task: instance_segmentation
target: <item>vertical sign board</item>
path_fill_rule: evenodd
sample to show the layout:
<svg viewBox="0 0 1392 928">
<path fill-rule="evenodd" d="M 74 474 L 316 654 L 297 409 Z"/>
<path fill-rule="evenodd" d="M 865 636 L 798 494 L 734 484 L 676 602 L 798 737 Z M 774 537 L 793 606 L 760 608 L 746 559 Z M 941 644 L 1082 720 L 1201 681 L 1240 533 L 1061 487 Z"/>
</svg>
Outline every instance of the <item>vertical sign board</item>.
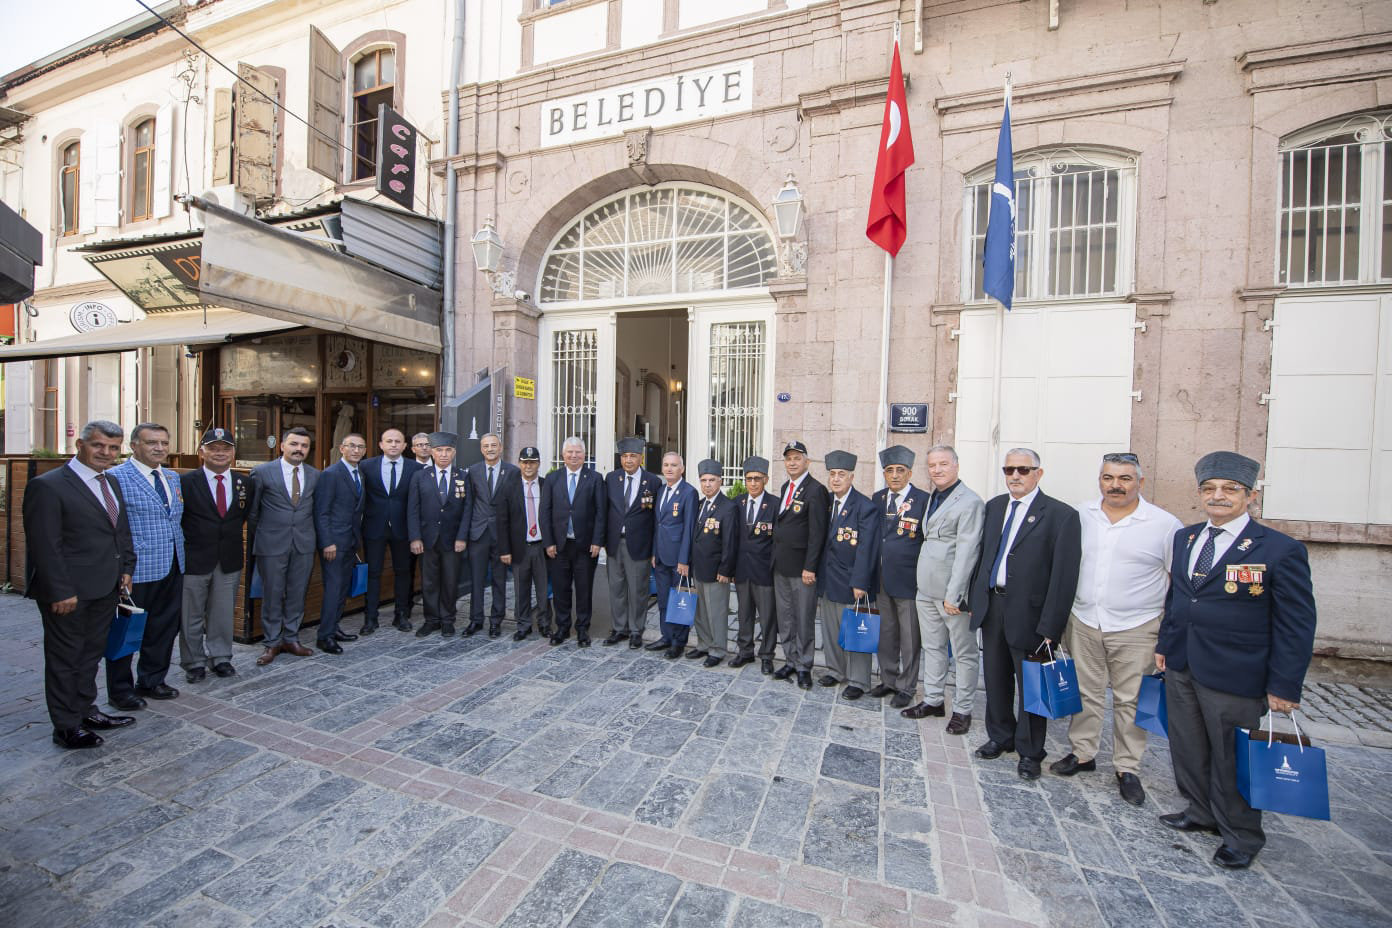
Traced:
<svg viewBox="0 0 1392 928">
<path fill-rule="evenodd" d="M 375 180 L 375 190 L 407 210 L 413 210 L 415 182 L 417 130 L 398 113 L 383 103 L 378 109 L 377 150 L 377 160 Z"/>
<path fill-rule="evenodd" d="M 506 437 L 507 397 L 511 384 L 506 368 L 499 368 L 454 399 L 445 403 L 441 418 L 441 428 L 456 433 L 458 437 L 456 460 L 459 466 L 465 467 L 482 460 L 478 439 L 491 432 L 503 441 L 506 454 Z"/>
</svg>

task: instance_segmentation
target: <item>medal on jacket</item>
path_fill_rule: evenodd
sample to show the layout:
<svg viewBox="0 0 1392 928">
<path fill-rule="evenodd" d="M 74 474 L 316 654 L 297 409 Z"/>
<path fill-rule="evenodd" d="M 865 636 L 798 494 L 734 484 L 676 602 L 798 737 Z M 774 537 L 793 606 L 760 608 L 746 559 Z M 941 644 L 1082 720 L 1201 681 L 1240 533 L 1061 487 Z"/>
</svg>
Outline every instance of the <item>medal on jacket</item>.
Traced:
<svg viewBox="0 0 1392 928">
<path fill-rule="evenodd" d="M 455 493 L 454 494 L 457 499 L 465 499 L 466 495 L 466 481 L 462 479 L 455 479 L 454 484 Z"/>
</svg>

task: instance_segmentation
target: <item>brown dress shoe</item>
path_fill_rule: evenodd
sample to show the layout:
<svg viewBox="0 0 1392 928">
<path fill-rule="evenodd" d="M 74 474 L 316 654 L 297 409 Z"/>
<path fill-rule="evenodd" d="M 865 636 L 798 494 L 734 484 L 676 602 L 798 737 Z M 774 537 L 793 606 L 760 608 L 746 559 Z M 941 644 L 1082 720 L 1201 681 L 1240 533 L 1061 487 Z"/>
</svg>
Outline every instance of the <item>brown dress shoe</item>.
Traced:
<svg viewBox="0 0 1392 928">
<path fill-rule="evenodd" d="M 925 702 L 921 702 L 918 704 L 902 710 L 900 714 L 905 718 L 914 719 L 921 719 L 927 717 L 941 717 L 945 711 L 942 704 L 932 705 Z"/>
<path fill-rule="evenodd" d="M 285 652 L 299 657 L 311 656 L 313 652 L 308 648 L 297 641 L 283 642 L 281 649 Z"/>
<path fill-rule="evenodd" d="M 972 722 L 972 718 L 971 714 L 964 714 L 954 712 L 946 727 L 946 733 L 953 735 L 964 735 L 970 730 Z"/>
<path fill-rule="evenodd" d="M 264 666 L 270 664 L 281 651 L 281 646 L 278 642 L 277 644 L 264 649 L 262 654 L 256 659 L 255 663 L 259 666 Z"/>
</svg>

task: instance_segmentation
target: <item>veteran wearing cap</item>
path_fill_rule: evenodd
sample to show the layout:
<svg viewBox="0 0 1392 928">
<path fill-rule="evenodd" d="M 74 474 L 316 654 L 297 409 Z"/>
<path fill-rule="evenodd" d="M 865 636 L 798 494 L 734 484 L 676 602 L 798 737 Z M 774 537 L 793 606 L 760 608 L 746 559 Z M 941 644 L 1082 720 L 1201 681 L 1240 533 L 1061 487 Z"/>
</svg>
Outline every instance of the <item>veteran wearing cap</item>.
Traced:
<svg viewBox="0 0 1392 928">
<path fill-rule="evenodd" d="M 772 529 L 777 510 L 777 500 L 766 491 L 770 463 L 762 456 L 751 456 L 744 461 L 743 468 L 746 491 L 734 500 L 740 519 L 740 537 L 734 577 L 738 612 L 737 655 L 729 664 L 737 669 L 754 660 L 756 626 L 761 635 L 758 653 L 764 675 L 773 674 L 773 658 L 777 641 L 777 623 L 775 614 L 772 569 Z"/>
<path fill-rule="evenodd" d="M 466 471 L 454 465 L 457 437 L 454 433 L 439 431 L 429 435 L 432 464 L 423 468 L 412 477 L 408 496 L 407 521 L 411 552 L 420 558 L 424 620 L 415 636 L 426 637 L 437 630 L 446 638 L 455 634 L 459 577 L 470 526 L 470 507 L 472 500 Z"/>
<path fill-rule="evenodd" d="M 613 626 L 611 634 L 602 642 L 609 647 L 627 639 L 631 648 L 641 648 L 648 603 L 657 498 L 663 482 L 657 475 L 643 470 L 641 464 L 645 445 L 642 439 L 631 437 L 617 442 L 621 467 L 605 476 L 605 488 L 608 505 L 606 524 L 607 569 Z"/>
<path fill-rule="evenodd" d="M 1304 679 L 1312 654 L 1316 612 L 1306 548 L 1302 543 L 1251 518 L 1247 511 L 1255 501 L 1259 462 L 1232 452 L 1220 451 L 1202 457 L 1195 468 L 1200 502 L 1208 521 L 1183 528 L 1175 535 L 1170 585 L 1154 658 L 1165 675 L 1170 748 L 1176 784 L 1187 805 L 1183 810 L 1159 817 L 1164 824 L 1178 830 L 1215 832 L 1223 838 L 1213 862 L 1228 869 L 1245 869 L 1265 844 L 1260 812 L 1251 808 L 1238 790 L 1235 771 L 1234 728 L 1256 728 L 1264 711 L 1288 712 L 1298 708 Z"/>
<path fill-rule="evenodd" d="M 808 473 L 809 462 L 806 444 L 795 439 L 785 446 L 783 458 L 788 479 L 781 486 L 778 513 L 774 525 L 773 565 L 777 617 L 786 663 L 773 674 L 774 679 L 786 680 L 796 674 L 799 687 L 810 688 L 815 645 L 815 623 L 817 612 L 817 576 L 825 543 L 830 504 L 826 488 Z"/>
<path fill-rule="evenodd" d="M 919 675 L 921 640 L 916 605 L 918 556 L 924 537 L 924 525 L 930 494 L 912 485 L 911 480 L 915 454 L 907 447 L 897 445 L 882 450 L 878 455 L 887 486 L 872 497 L 877 510 L 882 516 L 879 573 L 880 644 L 878 654 L 881 681 L 869 694 L 877 698 L 893 695 L 891 706 L 899 710 L 912 704 Z"/>
<path fill-rule="evenodd" d="M 863 611 L 870 609 L 875 594 L 880 544 L 880 516 L 873 502 L 853 487 L 857 455 L 840 450 L 827 453 L 828 483 L 831 495 L 831 508 L 818 583 L 820 592 L 819 613 L 821 619 L 824 654 L 828 672 L 817 680 L 821 686 L 830 687 L 846 683 L 842 696 L 849 700 L 859 699 L 870 687 L 871 653 L 842 650 L 838 639 L 843 611 L 849 605 Z"/>
<path fill-rule="evenodd" d="M 547 567 L 540 521 L 540 505 L 544 480 L 539 474 L 540 454 L 536 447 L 526 446 L 519 453 L 518 466 L 500 485 L 495 503 L 495 532 L 500 563 L 512 568 L 514 591 L 515 640 L 524 640 L 529 636 L 534 625 L 541 634 L 550 635 L 550 605 L 547 595 Z"/>
<path fill-rule="evenodd" d="M 697 591 L 697 613 L 694 624 L 698 644 L 685 655 L 691 659 L 704 659 L 704 666 L 710 668 L 719 665 L 728 651 L 729 592 L 735 569 L 739 540 L 739 515 L 735 503 L 722 492 L 723 468 L 719 461 L 708 459 L 698 465 L 700 494 L 692 546 L 691 569 Z"/>
<path fill-rule="evenodd" d="M 204 466 L 180 476 L 184 505 L 182 524 L 185 542 L 186 572 L 183 583 L 181 624 L 179 642 L 180 662 L 189 684 L 205 680 L 209 669 L 220 678 L 235 675 L 232 656 L 235 595 L 245 560 L 244 529 L 256 488 L 248 477 L 231 472 L 236 446 L 232 431 L 216 427 L 204 433 L 198 453 Z"/>
</svg>

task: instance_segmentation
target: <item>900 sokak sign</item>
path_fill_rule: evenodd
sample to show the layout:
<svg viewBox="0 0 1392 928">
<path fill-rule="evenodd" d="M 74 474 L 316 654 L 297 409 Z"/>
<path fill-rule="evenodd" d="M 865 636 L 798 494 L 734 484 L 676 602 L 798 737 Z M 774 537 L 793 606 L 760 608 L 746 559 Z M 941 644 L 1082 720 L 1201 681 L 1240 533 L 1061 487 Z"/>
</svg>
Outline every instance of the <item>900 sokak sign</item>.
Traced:
<svg viewBox="0 0 1392 928">
<path fill-rule="evenodd" d="M 753 97 L 753 60 L 705 70 L 694 71 L 545 102 L 541 106 L 541 148 L 569 144 L 620 135 L 633 128 L 658 128 L 751 110 Z"/>
</svg>

